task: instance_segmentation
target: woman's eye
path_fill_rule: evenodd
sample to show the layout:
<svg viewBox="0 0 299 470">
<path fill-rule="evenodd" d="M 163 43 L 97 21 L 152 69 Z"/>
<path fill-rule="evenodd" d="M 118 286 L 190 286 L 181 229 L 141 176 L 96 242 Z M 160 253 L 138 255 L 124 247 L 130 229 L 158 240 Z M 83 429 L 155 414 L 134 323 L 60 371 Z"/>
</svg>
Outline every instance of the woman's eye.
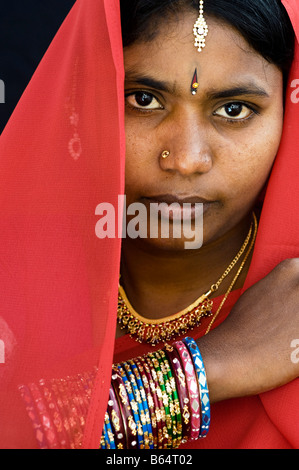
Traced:
<svg viewBox="0 0 299 470">
<path fill-rule="evenodd" d="M 134 108 L 140 109 L 151 110 L 159 109 L 163 109 L 162 105 L 159 102 L 151 93 L 140 91 L 141 92 L 136 92 L 128 95 L 126 96 L 126 100 L 129 105 Z"/>
<path fill-rule="evenodd" d="M 225 118 L 229 120 L 243 120 L 249 118 L 255 111 L 247 105 L 246 105 L 242 103 L 238 103 L 234 102 L 236 103 L 229 103 L 217 109 L 214 113 L 214 115 L 215 115 Z"/>
</svg>

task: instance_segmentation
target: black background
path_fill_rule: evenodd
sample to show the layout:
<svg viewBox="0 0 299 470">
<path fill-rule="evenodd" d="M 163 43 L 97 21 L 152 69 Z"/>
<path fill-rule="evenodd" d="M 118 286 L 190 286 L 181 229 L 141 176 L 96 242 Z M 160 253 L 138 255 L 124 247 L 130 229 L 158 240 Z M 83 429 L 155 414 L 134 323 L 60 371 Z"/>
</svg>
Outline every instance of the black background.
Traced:
<svg viewBox="0 0 299 470">
<path fill-rule="evenodd" d="M 27 84 L 61 24 L 75 2 L 75 0 L 0 0 L 0 80 L 4 81 L 5 89 L 5 103 L 0 103 L 0 133 L 1 133 Z"/>
</svg>

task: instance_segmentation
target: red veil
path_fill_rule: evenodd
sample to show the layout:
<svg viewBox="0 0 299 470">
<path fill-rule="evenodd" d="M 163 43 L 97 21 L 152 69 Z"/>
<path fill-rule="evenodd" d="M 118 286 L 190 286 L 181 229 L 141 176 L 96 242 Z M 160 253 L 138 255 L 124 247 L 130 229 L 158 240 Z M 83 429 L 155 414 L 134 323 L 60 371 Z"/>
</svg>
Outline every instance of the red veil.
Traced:
<svg viewBox="0 0 299 470">
<path fill-rule="evenodd" d="M 124 192 L 123 66 L 119 6 L 118 0 L 77 0 L 39 66 L 0 138 L 0 208 L 1 218 L 0 241 L 0 448 L 7 448 L 98 448 L 107 404 L 115 335 L 117 295 L 121 241 L 119 237 L 100 239 L 96 236 L 96 208 L 102 201 L 118 207 L 118 196 Z M 298 180 L 299 168 L 297 153 L 299 142 L 296 85 L 295 79 L 299 79 L 298 46 L 287 96 L 286 122 L 281 146 L 268 187 L 253 260 L 245 288 L 262 278 L 283 258 L 299 256 Z M 289 447 L 299 447 L 298 380 L 280 389 L 266 394 L 260 399 L 275 431 L 284 435 Z M 296 0 L 284 0 L 297 33 L 299 33 L 299 18 Z M 252 447 L 258 447 L 258 436 L 252 435 Z"/>
</svg>

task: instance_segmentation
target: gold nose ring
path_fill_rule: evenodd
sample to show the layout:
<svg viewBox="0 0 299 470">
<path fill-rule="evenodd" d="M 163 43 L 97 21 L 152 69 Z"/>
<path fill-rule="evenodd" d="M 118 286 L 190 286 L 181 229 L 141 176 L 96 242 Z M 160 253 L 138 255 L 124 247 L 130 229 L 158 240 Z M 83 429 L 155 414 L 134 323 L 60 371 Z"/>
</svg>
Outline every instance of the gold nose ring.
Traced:
<svg viewBox="0 0 299 470">
<path fill-rule="evenodd" d="M 165 150 L 164 152 L 163 150 L 162 157 L 164 159 L 165 159 L 169 157 L 170 155 L 170 151 Z"/>
</svg>

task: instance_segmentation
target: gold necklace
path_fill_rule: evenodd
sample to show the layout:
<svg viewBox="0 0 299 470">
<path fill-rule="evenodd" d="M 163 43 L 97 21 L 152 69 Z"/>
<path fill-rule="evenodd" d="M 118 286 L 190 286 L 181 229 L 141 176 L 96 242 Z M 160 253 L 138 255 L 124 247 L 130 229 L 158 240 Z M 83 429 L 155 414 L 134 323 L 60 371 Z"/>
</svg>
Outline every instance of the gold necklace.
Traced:
<svg viewBox="0 0 299 470">
<path fill-rule="evenodd" d="M 249 256 L 253 248 L 256 239 L 257 231 L 257 220 L 255 215 L 253 212 L 254 222 L 254 232 L 252 240 L 248 250 L 235 276 L 221 302 L 207 329 L 205 333 L 205 335 L 207 335 L 211 329 L 212 326 L 219 314 L 223 306 L 227 299 L 229 294 L 232 290 L 237 280 L 240 275 Z"/>
<path fill-rule="evenodd" d="M 218 290 L 220 285 L 233 269 L 244 253 L 254 232 L 253 238 L 247 253 L 222 302 L 211 322 L 208 328 L 210 328 L 218 315 L 224 303 L 237 280 L 240 275 L 254 244 L 257 228 L 257 219 L 253 212 L 253 221 L 247 236 L 240 250 L 230 264 L 216 283 L 211 286 L 209 291 L 201 296 L 194 302 L 185 309 L 171 316 L 160 319 L 151 319 L 145 318 L 137 313 L 129 301 L 123 287 L 119 284 L 118 303 L 117 316 L 121 329 L 126 329 L 132 338 L 141 343 L 144 342 L 154 345 L 162 341 L 170 341 L 174 336 L 178 336 L 200 325 L 203 317 L 212 316 L 213 301 L 209 297 Z"/>
</svg>

